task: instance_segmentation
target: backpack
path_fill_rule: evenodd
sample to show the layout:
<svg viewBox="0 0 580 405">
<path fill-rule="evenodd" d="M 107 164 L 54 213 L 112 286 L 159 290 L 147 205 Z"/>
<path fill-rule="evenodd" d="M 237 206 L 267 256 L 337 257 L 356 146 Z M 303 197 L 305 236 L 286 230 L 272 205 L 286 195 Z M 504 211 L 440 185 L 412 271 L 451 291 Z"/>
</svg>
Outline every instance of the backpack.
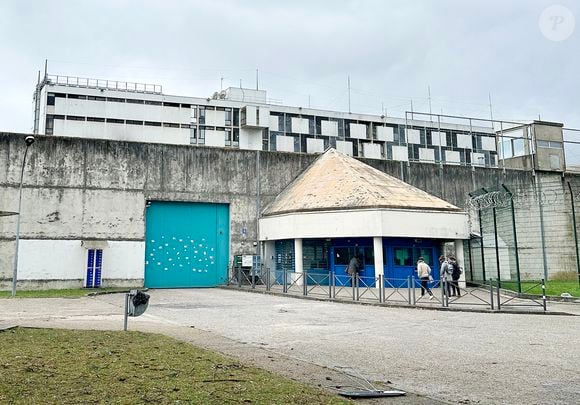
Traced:
<svg viewBox="0 0 580 405">
<path fill-rule="evenodd" d="M 455 279 L 459 279 L 460 276 L 462 272 L 457 262 L 453 261 L 448 263 L 448 267 L 451 271 L 452 278 Z"/>
</svg>

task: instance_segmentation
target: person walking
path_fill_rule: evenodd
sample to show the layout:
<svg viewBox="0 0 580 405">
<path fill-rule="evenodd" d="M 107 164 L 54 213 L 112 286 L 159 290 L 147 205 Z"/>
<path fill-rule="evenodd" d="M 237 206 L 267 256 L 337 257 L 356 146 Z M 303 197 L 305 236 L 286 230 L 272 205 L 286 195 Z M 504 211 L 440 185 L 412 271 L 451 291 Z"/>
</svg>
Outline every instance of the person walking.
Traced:
<svg viewBox="0 0 580 405">
<path fill-rule="evenodd" d="M 450 288 L 451 276 L 452 270 L 447 259 L 442 254 L 439 258 L 440 268 L 440 281 L 443 292 L 446 297 L 450 297 Z"/>
<path fill-rule="evenodd" d="M 358 255 L 359 256 L 353 256 L 350 261 L 346 269 L 347 274 L 351 277 L 351 280 L 355 280 L 353 279 L 361 272 L 362 266 L 362 256 Z"/>
<path fill-rule="evenodd" d="M 429 265 L 425 262 L 423 257 L 419 257 L 417 264 L 417 274 L 421 281 L 421 297 L 424 297 L 426 291 L 430 297 L 429 299 L 432 300 L 434 297 L 428 285 L 430 280 L 431 272 L 432 271 Z"/>
<path fill-rule="evenodd" d="M 458 282 L 461 275 L 462 271 L 455 257 L 451 256 L 450 255 L 448 264 L 451 268 L 451 279 L 452 277 L 451 286 L 451 296 L 455 296 L 460 297 L 461 293 Z"/>
</svg>

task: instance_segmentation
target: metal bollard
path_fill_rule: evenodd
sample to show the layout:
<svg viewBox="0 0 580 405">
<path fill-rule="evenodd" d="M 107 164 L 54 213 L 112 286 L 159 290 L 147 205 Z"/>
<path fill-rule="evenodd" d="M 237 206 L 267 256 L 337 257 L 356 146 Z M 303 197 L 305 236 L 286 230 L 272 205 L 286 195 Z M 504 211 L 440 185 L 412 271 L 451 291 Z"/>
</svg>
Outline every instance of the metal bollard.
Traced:
<svg viewBox="0 0 580 405">
<path fill-rule="evenodd" d="M 543 311 L 546 312 L 547 310 L 546 293 L 545 280 L 543 279 L 541 280 L 542 284 L 542 293 Z"/>
</svg>

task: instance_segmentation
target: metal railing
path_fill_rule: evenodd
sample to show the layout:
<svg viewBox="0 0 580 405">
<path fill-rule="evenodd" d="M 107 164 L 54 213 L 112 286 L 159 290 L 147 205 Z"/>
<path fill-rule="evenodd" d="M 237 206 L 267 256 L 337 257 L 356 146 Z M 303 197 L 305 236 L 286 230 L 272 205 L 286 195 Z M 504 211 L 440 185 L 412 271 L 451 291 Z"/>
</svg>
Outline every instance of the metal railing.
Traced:
<svg viewBox="0 0 580 405">
<path fill-rule="evenodd" d="M 544 281 L 528 288 L 524 293 L 540 285 L 544 293 L 541 301 L 519 295 L 507 295 L 492 278 L 486 284 L 470 283 L 466 286 L 461 286 L 460 283 L 446 280 L 429 280 L 424 291 L 419 295 L 422 288 L 422 280 L 412 276 L 405 279 L 384 278 L 383 274 L 374 277 L 340 274 L 332 272 L 324 273 L 304 271 L 300 273 L 286 270 L 272 271 L 266 268 L 254 269 L 231 268 L 227 285 L 239 288 L 260 289 L 284 294 L 321 297 L 330 300 L 363 302 L 383 304 L 393 304 L 416 307 L 425 306 L 439 306 L 443 308 L 459 307 L 476 309 L 482 307 L 492 310 L 498 310 L 520 307 L 538 308 L 547 312 Z"/>
<path fill-rule="evenodd" d="M 162 85 L 141 83 L 100 79 L 83 78 L 71 76 L 51 75 L 47 75 L 45 78 L 45 84 L 52 84 L 87 88 L 106 89 L 111 90 L 133 92 L 145 93 L 162 94 Z"/>
</svg>

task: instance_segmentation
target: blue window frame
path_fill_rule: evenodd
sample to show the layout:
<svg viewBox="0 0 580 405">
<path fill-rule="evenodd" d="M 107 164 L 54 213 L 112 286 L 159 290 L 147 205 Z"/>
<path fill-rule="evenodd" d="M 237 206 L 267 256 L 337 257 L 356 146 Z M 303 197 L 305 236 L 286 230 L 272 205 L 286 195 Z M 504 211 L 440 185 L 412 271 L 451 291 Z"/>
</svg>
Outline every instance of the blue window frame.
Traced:
<svg viewBox="0 0 580 405">
<path fill-rule="evenodd" d="M 87 270 L 86 281 L 85 288 L 96 288 L 100 287 L 101 283 L 102 257 L 103 249 L 88 249 L 87 254 Z"/>
</svg>

